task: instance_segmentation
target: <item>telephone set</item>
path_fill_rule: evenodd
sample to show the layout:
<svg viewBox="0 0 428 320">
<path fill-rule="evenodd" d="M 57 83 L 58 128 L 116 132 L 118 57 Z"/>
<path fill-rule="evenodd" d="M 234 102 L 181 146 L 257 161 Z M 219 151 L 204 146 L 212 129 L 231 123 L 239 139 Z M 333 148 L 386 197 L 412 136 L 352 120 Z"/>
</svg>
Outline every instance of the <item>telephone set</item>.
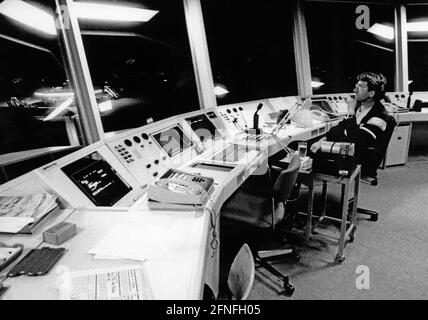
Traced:
<svg viewBox="0 0 428 320">
<path fill-rule="evenodd" d="M 214 182 L 213 178 L 192 174 L 174 169 L 170 169 L 156 181 L 149 185 L 148 192 L 148 199 L 150 200 L 164 203 L 179 204 L 202 205 L 205 201 L 210 190 Z"/>
<path fill-rule="evenodd" d="M 2 242 L 0 242 L 0 272 L 4 269 L 11 263 L 19 257 L 23 250 L 23 245 L 21 244 L 16 244 L 12 246 L 7 245 Z"/>
</svg>

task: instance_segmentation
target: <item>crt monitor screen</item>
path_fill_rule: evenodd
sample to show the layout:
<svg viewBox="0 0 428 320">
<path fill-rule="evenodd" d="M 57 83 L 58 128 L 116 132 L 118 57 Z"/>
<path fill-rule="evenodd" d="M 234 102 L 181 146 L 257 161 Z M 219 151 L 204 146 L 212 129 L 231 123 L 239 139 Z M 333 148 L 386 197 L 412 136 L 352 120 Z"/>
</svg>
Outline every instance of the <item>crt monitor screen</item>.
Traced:
<svg viewBox="0 0 428 320">
<path fill-rule="evenodd" d="M 183 131 L 179 125 L 177 125 L 157 133 L 152 136 L 162 149 L 171 157 L 173 157 L 192 147 L 193 144 L 191 140 Z"/>
<path fill-rule="evenodd" d="M 103 158 L 98 152 L 95 152 L 65 166 L 61 169 L 86 196 L 97 206 L 112 206 L 124 196 L 132 190 L 132 189 Z"/>
<path fill-rule="evenodd" d="M 208 140 L 216 140 L 219 136 L 215 126 L 214 125 L 208 118 L 204 113 L 200 115 L 188 118 L 186 120 L 201 141 L 204 142 Z"/>
</svg>

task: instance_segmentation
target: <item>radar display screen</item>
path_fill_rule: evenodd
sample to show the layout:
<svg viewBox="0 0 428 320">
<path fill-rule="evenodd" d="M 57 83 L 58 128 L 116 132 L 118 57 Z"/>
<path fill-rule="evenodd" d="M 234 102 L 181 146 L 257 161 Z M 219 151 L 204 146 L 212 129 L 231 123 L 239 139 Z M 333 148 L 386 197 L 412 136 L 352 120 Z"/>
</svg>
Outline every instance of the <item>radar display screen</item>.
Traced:
<svg viewBox="0 0 428 320">
<path fill-rule="evenodd" d="M 170 128 L 160 132 L 152 135 L 153 138 L 164 151 L 171 157 L 173 157 L 194 146 L 191 140 L 183 131 L 179 125 L 177 125 Z"/>
<path fill-rule="evenodd" d="M 86 196 L 97 206 L 112 206 L 124 196 L 129 193 L 132 189 L 103 158 L 98 152 L 95 152 L 61 168 L 61 169 Z"/>
<path fill-rule="evenodd" d="M 208 118 L 204 113 L 200 115 L 188 118 L 186 118 L 186 120 L 189 124 L 198 137 L 202 142 L 206 142 L 208 140 L 215 140 L 220 137 L 219 133 L 217 131 L 215 126 L 214 125 Z"/>
</svg>

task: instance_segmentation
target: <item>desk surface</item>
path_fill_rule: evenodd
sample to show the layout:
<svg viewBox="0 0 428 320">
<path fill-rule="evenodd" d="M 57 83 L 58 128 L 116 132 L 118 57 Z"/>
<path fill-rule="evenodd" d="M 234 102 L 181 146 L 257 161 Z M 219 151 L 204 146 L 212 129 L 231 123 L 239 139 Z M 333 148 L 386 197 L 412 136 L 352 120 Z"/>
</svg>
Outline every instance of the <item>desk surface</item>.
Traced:
<svg viewBox="0 0 428 320">
<path fill-rule="evenodd" d="M 399 122 L 407 123 L 408 122 L 428 122 L 428 110 L 427 108 L 423 108 L 422 107 L 421 112 L 412 112 L 414 111 L 402 113 L 398 113 L 398 116 Z"/>
<path fill-rule="evenodd" d="M 209 216 L 200 212 L 152 212 L 138 210 L 120 211 L 96 209 L 97 210 L 76 210 L 65 220 L 78 225 L 78 234 L 60 246 L 67 248 L 67 252 L 56 265 L 66 265 L 72 272 L 83 270 L 141 263 L 129 260 L 96 260 L 87 252 L 106 236 L 108 232 L 118 225 L 126 224 L 130 225 L 163 226 L 165 233 L 159 236 L 162 241 L 155 241 L 152 237 L 142 234 L 140 238 L 150 244 L 153 248 L 171 256 L 171 259 L 151 260 L 142 263 L 147 273 L 151 290 L 155 299 L 201 299 L 203 286 L 201 282 L 204 266 L 203 262 L 206 252 L 208 231 L 207 229 Z M 3 299 L 41 300 L 58 298 L 56 286 L 56 275 L 55 270 L 51 270 L 47 275 L 39 277 L 22 276 L 15 278 L 8 278 L 3 285 L 10 287 L 4 295 Z M 174 249 L 179 252 L 179 256 L 172 254 Z M 42 247 L 41 241 L 37 247 Z"/>
<path fill-rule="evenodd" d="M 139 208 L 102 208 L 62 211 L 56 218 L 45 225 L 33 235 L 18 235 L 14 236 L 0 235 L 0 240 L 9 243 L 24 243 L 27 252 L 33 248 L 46 246 L 42 238 L 42 232 L 52 225 L 63 220 L 77 224 L 78 234 L 60 246 L 68 250 L 57 265 L 65 265 L 72 271 L 78 271 L 127 264 L 142 263 L 128 260 L 95 260 L 88 252 L 115 227 L 122 224 L 140 226 L 142 233 L 140 240 L 144 244 L 150 243 L 153 248 L 165 253 L 164 259 L 152 260 L 144 262 L 154 299 L 201 299 L 204 283 L 214 284 L 214 292 L 218 287 L 219 267 L 219 251 L 212 248 L 212 227 L 218 228 L 219 215 L 211 212 L 219 212 L 222 204 L 246 179 L 263 165 L 267 165 L 267 157 L 281 150 L 282 146 L 274 139 L 269 139 L 268 143 L 257 150 L 257 156 L 247 158 L 245 163 L 237 165 L 233 172 L 218 178 L 216 187 L 204 210 L 199 212 L 167 211 L 148 211 L 144 201 L 139 202 Z M 7 279 L 4 285 L 10 287 L 1 299 L 57 299 L 56 278 L 55 270 L 51 270 L 49 274 L 41 277 L 33 277 L 23 276 Z M 325 132 L 326 124 L 319 124 L 311 128 L 287 127 L 278 133 L 278 137 L 285 145 L 294 140 L 308 140 Z M 162 224 L 163 232 L 160 238 L 144 232 L 146 226 L 158 226 Z M 179 257 L 167 258 L 173 250 L 180 253 Z M 188 164 L 184 164 L 181 168 L 185 169 Z"/>
</svg>

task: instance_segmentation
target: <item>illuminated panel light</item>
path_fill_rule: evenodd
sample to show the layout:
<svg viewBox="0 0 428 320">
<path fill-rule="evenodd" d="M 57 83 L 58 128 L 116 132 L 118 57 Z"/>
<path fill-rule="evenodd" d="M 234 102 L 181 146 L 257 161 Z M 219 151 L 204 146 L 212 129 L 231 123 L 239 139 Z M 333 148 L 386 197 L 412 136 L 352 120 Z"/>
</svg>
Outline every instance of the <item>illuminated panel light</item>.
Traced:
<svg viewBox="0 0 428 320">
<path fill-rule="evenodd" d="M 218 96 L 222 96 L 228 93 L 229 93 L 229 91 L 223 87 L 218 85 L 216 85 L 214 89 L 215 95 Z"/>
<path fill-rule="evenodd" d="M 54 20 L 53 16 L 46 12 L 36 7 L 22 1 L 18 0 L 6 0 L 0 3 L 0 13 L 1 13 L 19 22 L 43 32 L 53 35 L 57 34 Z"/>
<path fill-rule="evenodd" d="M 406 25 L 407 31 L 410 32 L 428 32 L 428 22 L 408 22 Z"/>
<path fill-rule="evenodd" d="M 72 92 L 36 92 L 33 94 L 37 97 L 52 98 L 63 98 L 74 97 L 74 93 Z M 97 89 L 99 90 L 95 90 L 94 93 L 97 94 L 101 93 L 104 91 L 101 89 Z"/>
<path fill-rule="evenodd" d="M 54 118 L 64 110 L 69 107 L 72 103 L 74 99 L 73 98 L 69 98 L 60 105 L 46 117 L 43 121 L 48 121 L 53 119 Z"/>
<path fill-rule="evenodd" d="M 315 81 L 311 81 L 311 84 L 312 88 L 318 88 L 324 85 L 326 83 Z"/>
<path fill-rule="evenodd" d="M 100 112 L 103 112 L 108 111 L 113 109 L 112 102 L 111 100 L 107 100 L 109 101 L 105 101 L 98 104 Z"/>
<path fill-rule="evenodd" d="M 390 40 L 394 39 L 394 28 L 389 26 L 384 25 L 377 23 L 374 24 L 374 25 L 370 27 L 367 31 L 374 34 L 387 39 Z"/>
<path fill-rule="evenodd" d="M 74 2 L 74 8 L 77 17 L 85 19 L 96 20 L 105 20 L 116 21 L 131 22 L 129 21 L 145 22 L 149 21 L 149 20 L 160 11 L 144 9 L 127 7 L 114 5 L 100 4 L 92 3 Z"/>
</svg>

